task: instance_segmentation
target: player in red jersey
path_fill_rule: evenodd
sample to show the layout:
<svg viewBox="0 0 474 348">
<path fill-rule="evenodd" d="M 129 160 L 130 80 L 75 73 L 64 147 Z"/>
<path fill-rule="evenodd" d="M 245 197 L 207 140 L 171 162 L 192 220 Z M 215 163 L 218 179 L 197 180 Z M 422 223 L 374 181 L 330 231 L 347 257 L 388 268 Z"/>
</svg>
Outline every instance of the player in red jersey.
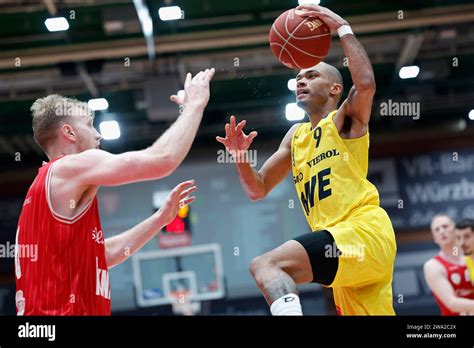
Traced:
<svg viewBox="0 0 474 348">
<path fill-rule="evenodd" d="M 427 261 L 424 266 L 424 273 L 426 281 L 432 292 L 438 305 L 440 306 L 442 315 L 474 314 L 474 289 L 471 283 L 463 254 L 459 252 L 459 248 L 455 243 L 455 225 L 451 218 L 446 215 L 441 214 L 435 216 L 432 221 L 431 228 L 435 243 L 438 244 L 441 250 L 438 255 Z"/>
<path fill-rule="evenodd" d="M 180 206 L 191 203 L 195 198 L 188 195 L 195 191 L 194 181 L 184 182 L 174 188 L 159 211 L 149 218 L 124 233 L 105 239 L 101 226 L 96 195 L 100 186 L 114 186 L 160 178 L 170 175 L 180 164 L 188 153 L 196 134 L 210 96 L 209 87 L 215 69 L 208 69 L 199 73 L 193 78 L 188 73 L 185 84 L 185 97 L 172 96 L 171 100 L 182 106 L 182 112 L 174 124 L 148 149 L 115 155 L 99 149 L 100 135 L 93 126 L 93 115 L 86 103 L 54 94 L 38 100 L 32 105 L 34 139 L 51 161 L 41 167 L 27 194 L 19 220 L 16 238 L 15 268 L 16 282 L 16 303 L 18 315 L 110 315 L 110 296 L 109 269 L 122 262 L 148 242 L 162 227 L 173 220 Z"/>
</svg>

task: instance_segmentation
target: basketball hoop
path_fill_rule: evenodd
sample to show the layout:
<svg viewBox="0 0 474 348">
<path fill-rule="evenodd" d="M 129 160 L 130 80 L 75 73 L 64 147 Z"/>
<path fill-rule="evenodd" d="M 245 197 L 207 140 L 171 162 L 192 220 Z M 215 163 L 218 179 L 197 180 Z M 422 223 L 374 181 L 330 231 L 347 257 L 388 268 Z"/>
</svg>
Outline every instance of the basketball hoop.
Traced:
<svg viewBox="0 0 474 348">
<path fill-rule="evenodd" d="M 199 313 L 201 308 L 201 302 L 192 302 L 190 299 L 190 294 L 191 294 L 189 290 L 178 290 L 170 293 L 172 308 L 174 314 L 177 315 L 189 316 L 193 316 Z"/>
</svg>

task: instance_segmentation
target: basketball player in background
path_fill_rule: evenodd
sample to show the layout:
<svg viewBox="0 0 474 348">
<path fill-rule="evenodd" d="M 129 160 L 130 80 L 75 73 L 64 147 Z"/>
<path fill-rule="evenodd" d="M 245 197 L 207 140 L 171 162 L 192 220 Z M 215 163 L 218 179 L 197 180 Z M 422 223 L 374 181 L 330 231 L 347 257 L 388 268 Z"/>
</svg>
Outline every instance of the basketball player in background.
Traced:
<svg viewBox="0 0 474 348">
<path fill-rule="evenodd" d="M 303 315 L 296 284 L 315 282 L 333 288 L 334 298 L 338 313 L 342 315 L 393 315 L 392 292 L 392 277 L 396 247 L 393 228 L 389 217 L 379 205 L 379 196 L 376 188 L 367 180 L 369 139 L 368 126 L 376 87 L 374 75 L 368 56 L 344 19 L 328 9 L 320 6 L 299 6 L 298 10 L 308 11 L 303 16 L 322 19 L 332 30 L 337 30 L 341 38 L 340 42 L 349 61 L 349 68 L 354 85 L 350 90 L 347 98 L 338 109 L 338 104 L 343 92 L 343 80 L 337 68 L 323 62 L 312 68 L 301 70 L 296 77 L 297 83 L 296 99 L 299 106 L 305 110 L 310 122 L 294 125 L 285 136 L 278 150 L 267 160 L 259 171 L 255 171 L 246 160 L 246 152 L 257 133 L 243 134 L 244 121 L 237 124 L 233 116 L 225 127 L 226 138 L 216 137 L 236 158 L 237 168 L 242 186 L 251 200 L 256 201 L 262 199 L 292 171 L 296 189 L 312 233 L 304 234 L 253 260 L 250 267 L 251 273 L 269 305 L 272 315 Z"/>
<path fill-rule="evenodd" d="M 471 282 L 474 287 L 474 219 L 463 219 L 457 223 L 455 231 L 457 245 L 459 245 L 463 253 L 465 258 L 466 266 L 468 269 Z"/>
<path fill-rule="evenodd" d="M 110 301 L 109 269 L 122 262 L 148 242 L 165 225 L 174 220 L 180 205 L 190 204 L 195 198 L 189 196 L 196 188 L 193 181 L 182 182 L 172 190 L 161 209 L 151 217 L 125 232 L 104 240 L 98 209 L 97 193 L 100 186 L 115 186 L 166 177 L 173 173 L 187 155 L 194 139 L 210 96 L 209 87 L 215 69 L 199 72 L 193 79 L 189 73 L 186 78 L 184 99 L 174 95 L 170 99 L 183 107 L 182 113 L 171 127 L 147 149 L 115 155 L 99 149 L 101 135 L 94 129 L 92 112 L 85 103 L 55 95 L 36 100 L 32 107 L 34 139 L 50 160 L 39 171 L 27 194 L 19 220 L 16 238 L 17 251 L 15 261 L 17 315 L 110 315 L 111 310 Z M 30 248 L 37 247 L 37 260 L 22 256 L 19 251 Z"/>
<path fill-rule="evenodd" d="M 456 244 L 455 225 L 450 217 L 443 214 L 439 214 L 432 219 L 431 230 L 435 242 L 440 248 L 439 254 L 427 261 L 424 265 L 424 273 L 425 279 L 437 302 L 441 310 L 441 314 L 446 316 L 451 315 L 467 314 L 474 313 L 474 289 L 470 281 L 464 257 L 460 252 Z"/>
</svg>

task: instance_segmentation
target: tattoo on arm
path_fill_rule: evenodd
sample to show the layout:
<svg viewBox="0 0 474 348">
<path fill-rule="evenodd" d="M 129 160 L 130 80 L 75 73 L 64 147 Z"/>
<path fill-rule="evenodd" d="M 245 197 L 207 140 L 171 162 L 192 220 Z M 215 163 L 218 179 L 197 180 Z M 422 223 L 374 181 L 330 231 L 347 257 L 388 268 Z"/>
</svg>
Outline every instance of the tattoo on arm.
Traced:
<svg viewBox="0 0 474 348">
<path fill-rule="evenodd" d="M 294 281 L 287 273 L 281 272 L 278 277 L 269 283 L 262 291 L 268 303 L 270 304 L 285 295 L 291 293 L 297 293 L 296 285 Z"/>
</svg>

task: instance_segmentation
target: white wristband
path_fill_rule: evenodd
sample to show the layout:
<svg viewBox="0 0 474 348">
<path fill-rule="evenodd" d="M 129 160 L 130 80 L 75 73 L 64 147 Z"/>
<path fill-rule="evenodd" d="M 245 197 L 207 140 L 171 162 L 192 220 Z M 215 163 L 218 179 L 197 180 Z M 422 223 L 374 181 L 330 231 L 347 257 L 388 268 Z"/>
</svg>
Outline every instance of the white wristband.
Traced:
<svg viewBox="0 0 474 348">
<path fill-rule="evenodd" d="M 353 32 L 350 26 L 348 25 L 341 25 L 337 30 L 339 37 L 341 38 L 345 35 L 349 34 L 353 34 Z"/>
</svg>

